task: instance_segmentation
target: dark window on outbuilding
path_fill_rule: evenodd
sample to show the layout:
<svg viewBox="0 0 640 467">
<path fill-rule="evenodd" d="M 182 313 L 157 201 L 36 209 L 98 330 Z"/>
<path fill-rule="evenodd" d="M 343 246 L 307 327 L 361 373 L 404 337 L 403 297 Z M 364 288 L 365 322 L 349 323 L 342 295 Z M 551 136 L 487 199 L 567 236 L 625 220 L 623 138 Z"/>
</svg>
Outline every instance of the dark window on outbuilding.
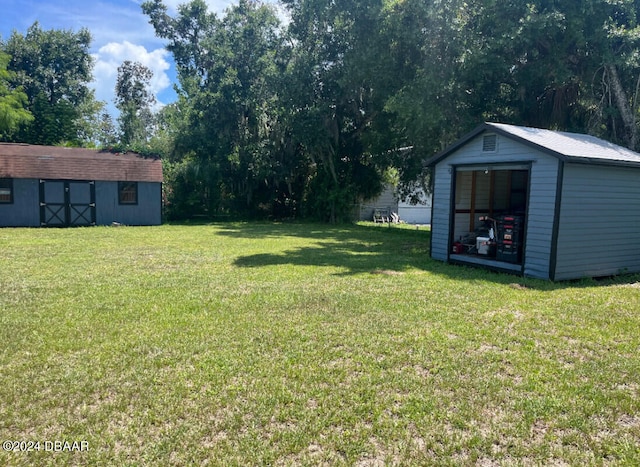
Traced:
<svg viewBox="0 0 640 467">
<path fill-rule="evenodd" d="M 0 178 L 0 203 L 4 204 L 8 204 L 13 203 L 13 179 L 4 178 Z"/>
<path fill-rule="evenodd" d="M 138 186 L 137 182 L 119 182 L 118 186 L 118 190 L 119 204 L 138 204 Z"/>
</svg>

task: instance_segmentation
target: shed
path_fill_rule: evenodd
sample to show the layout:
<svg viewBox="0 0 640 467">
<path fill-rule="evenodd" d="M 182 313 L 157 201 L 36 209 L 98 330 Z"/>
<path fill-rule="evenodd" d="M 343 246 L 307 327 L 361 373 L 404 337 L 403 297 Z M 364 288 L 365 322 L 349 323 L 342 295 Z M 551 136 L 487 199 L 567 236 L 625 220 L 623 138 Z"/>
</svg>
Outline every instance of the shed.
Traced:
<svg viewBox="0 0 640 467">
<path fill-rule="evenodd" d="M 116 153 L 91 149 L 44 146 L 8 143 L 0 143 L 0 227 L 73 226 L 108 225 L 114 222 L 130 225 L 157 225 L 161 223 L 162 191 L 162 164 L 158 158 L 146 158 L 134 153 Z"/>
<path fill-rule="evenodd" d="M 452 263 L 476 265 L 542 279 L 565 280 L 587 277 L 597 277 L 640 271 L 640 249 L 636 246 L 640 233 L 640 154 L 592 136 L 494 123 L 484 123 L 426 162 L 434 168 L 431 251 L 432 258 Z"/>
</svg>

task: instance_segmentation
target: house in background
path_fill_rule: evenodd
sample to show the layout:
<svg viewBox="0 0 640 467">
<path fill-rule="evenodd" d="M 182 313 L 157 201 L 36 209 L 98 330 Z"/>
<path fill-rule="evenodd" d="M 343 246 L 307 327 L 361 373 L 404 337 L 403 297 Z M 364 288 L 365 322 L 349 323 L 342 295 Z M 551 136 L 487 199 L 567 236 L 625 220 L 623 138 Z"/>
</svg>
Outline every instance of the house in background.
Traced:
<svg viewBox="0 0 640 467">
<path fill-rule="evenodd" d="M 387 184 L 381 194 L 377 198 L 365 201 L 358 206 L 358 220 L 363 221 L 370 221 L 374 220 L 374 214 L 382 214 L 390 219 L 391 213 L 398 213 L 398 200 L 396 196 L 395 189 L 392 185 Z"/>
<path fill-rule="evenodd" d="M 421 187 L 416 186 L 413 191 L 413 196 L 420 201 L 416 204 L 412 204 L 408 201 L 399 200 L 398 205 L 398 213 L 400 220 L 409 224 L 416 224 L 427 225 L 431 223 L 432 199 L 432 194 L 426 194 Z"/>
<path fill-rule="evenodd" d="M 400 221 L 410 224 L 430 224 L 431 220 L 431 195 L 426 195 L 420 187 L 415 187 L 414 196 L 420 199 L 420 203 L 412 204 L 408 201 L 402 201 L 396 192 L 396 188 L 392 185 L 387 185 L 380 196 L 374 199 L 365 202 L 359 205 L 359 214 L 358 219 L 361 221 L 371 221 L 375 211 L 383 210 L 387 212 L 389 216 L 393 213 L 397 213 L 399 217 Z"/>
<path fill-rule="evenodd" d="M 484 123 L 427 162 L 434 168 L 434 180 L 431 237 L 431 256 L 435 259 L 453 263 L 476 265 L 542 279 L 561 280 L 612 275 L 640 271 L 640 250 L 637 246 L 640 222 L 640 154 L 591 136 L 492 123 Z"/>
<path fill-rule="evenodd" d="M 386 211 L 391 218 L 391 213 L 397 213 L 399 221 L 411 224 L 430 224 L 431 220 L 431 204 L 432 196 L 425 193 L 419 182 L 414 182 L 410 189 L 412 199 L 418 203 L 412 203 L 408 200 L 403 200 L 399 194 L 397 188 L 391 184 L 387 184 L 380 196 L 371 200 L 367 200 L 358 206 L 359 210 L 356 217 L 359 221 L 371 221 L 374 217 L 374 213 L 382 211 Z M 401 154 L 405 154 L 413 152 L 413 145 L 399 148 L 389 151 Z"/>
<path fill-rule="evenodd" d="M 161 187 L 163 178 L 161 161 L 156 158 L 146 158 L 134 153 L 121 154 L 90 149 L 57 147 L 7 143 L 0 143 L 0 227 L 17 226 L 31 227 L 42 226 L 74 226 L 109 225 L 115 222 L 128 225 L 157 225 L 161 223 L 162 196 Z"/>
</svg>

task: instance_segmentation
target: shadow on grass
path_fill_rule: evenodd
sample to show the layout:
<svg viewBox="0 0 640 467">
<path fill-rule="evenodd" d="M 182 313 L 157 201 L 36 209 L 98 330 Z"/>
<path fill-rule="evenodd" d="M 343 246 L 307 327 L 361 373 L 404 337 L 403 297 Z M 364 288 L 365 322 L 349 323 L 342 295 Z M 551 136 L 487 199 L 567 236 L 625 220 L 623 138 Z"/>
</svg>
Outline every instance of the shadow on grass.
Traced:
<svg viewBox="0 0 640 467">
<path fill-rule="evenodd" d="M 290 249 L 281 254 L 264 253 L 242 256 L 236 259 L 235 265 L 239 267 L 252 268 L 279 265 L 334 267 L 342 270 L 335 275 L 348 275 L 365 273 L 392 274 L 415 269 L 471 283 L 491 282 L 505 284 L 523 290 L 531 289 L 543 291 L 551 291 L 560 289 L 633 284 L 640 282 L 640 275 L 623 275 L 595 280 L 589 278 L 575 281 L 555 282 L 534 279 L 468 266 L 453 265 L 433 260 L 429 254 L 430 238 L 430 229 L 392 226 L 365 225 L 332 226 L 321 224 L 289 223 L 231 223 L 218 225 L 221 229 L 219 235 L 251 239 L 278 238 L 285 242 L 288 237 L 315 239 L 314 245 Z"/>
<path fill-rule="evenodd" d="M 429 255 L 430 233 L 428 229 L 414 230 L 403 228 L 352 225 L 344 226 L 333 226 L 317 224 L 232 224 L 222 227 L 220 235 L 257 239 L 266 238 L 279 238 L 286 243 L 287 236 L 314 240 L 312 245 L 290 249 L 281 254 L 256 254 L 239 257 L 234 263 L 240 267 L 259 267 L 288 264 L 302 266 L 335 267 L 343 271 L 335 274 L 346 275 L 367 272 L 401 272 L 412 268 L 425 269 L 426 263 L 433 263 Z"/>
</svg>

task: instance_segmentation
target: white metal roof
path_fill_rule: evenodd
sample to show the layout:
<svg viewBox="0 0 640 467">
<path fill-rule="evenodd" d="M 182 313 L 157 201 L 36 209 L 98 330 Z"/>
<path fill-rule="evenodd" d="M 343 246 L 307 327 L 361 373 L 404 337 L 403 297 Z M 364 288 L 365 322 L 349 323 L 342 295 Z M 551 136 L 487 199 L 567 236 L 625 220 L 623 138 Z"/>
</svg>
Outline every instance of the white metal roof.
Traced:
<svg viewBox="0 0 640 467">
<path fill-rule="evenodd" d="M 628 149 L 590 135 L 555 131 L 496 123 L 487 123 L 487 127 L 494 127 L 502 131 L 550 150 L 569 158 L 590 159 L 614 162 L 614 161 L 640 163 L 640 154 Z"/>
<path fill-rule="evenodd" d="M 463 145 L 482 133 L 493 132 L 513 139 L 567 161 L 591 164 L 598 164 L 628 166 L 640 166 L 640 154 L 631 150 L 590 135 L 555 131 L 543 129 L 488 122 L 480 125 L 444 150 L 429 159 L 425 164 L 432 165 L 444 159 Z"/>
</svg>

